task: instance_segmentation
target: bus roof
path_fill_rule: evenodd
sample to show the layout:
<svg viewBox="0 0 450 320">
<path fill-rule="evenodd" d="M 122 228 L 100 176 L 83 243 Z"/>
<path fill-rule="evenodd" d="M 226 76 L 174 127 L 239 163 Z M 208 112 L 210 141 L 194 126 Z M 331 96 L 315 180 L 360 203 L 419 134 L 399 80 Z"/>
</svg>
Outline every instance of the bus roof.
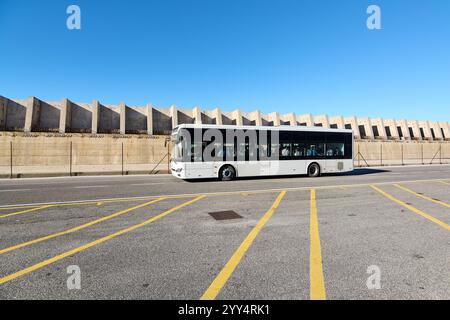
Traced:
<svg viewBox="0 0 450 320">
<path fill-rule="evenodd" d="M 204 129 L 230 129 L 237 130 L 235 129 L 248 130 L 266 130 L 289 131 L 304 131 L 325 132 L 348 133 L 353 133 L 352 129 L 338 129 L 318 127 L 294 126 L 284 125 L 286 126 L 248 126 L 226 125 L 221 125 L 199 124 L 180 124 L 172 131 L 175 132 L 179 129 L 186 128 L 186 129 L 190 128 L 197 129 L 203 128 Z"/>
</svg>

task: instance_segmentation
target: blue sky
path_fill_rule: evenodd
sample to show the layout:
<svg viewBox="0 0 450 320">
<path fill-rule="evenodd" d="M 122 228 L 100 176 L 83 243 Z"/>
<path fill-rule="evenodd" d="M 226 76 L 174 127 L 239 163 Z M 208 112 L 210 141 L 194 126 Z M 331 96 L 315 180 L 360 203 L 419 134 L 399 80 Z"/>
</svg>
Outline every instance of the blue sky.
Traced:
<svg viewBox="0 0 450 320">
<path fill-rule="evenodd" d="M 143 105 L 150 102 L 157 106 L 176 105 L 187 108 L 199 106 L 203 109 L 221 107 L 225 112 L 236 109 L 303 113 L 440 120 L 450 121 L 450 0 L 419 1 L 415 0 L 345 0 L 340 1 L 304 0 L 160 0 L 138 1 L 74 0 L 42 1 L 0 0 L 0 94 L 14 99 L 34 95 L 42 99 L 55 100 L 66 97 L 79 102 L 89 102 L 97 98 L 104 103 L 119 103 L 123 101 L 130 105 Z M 369 4 L 378 4 L 382 11 L 382 30 L 369 31 L 366 27 L 366 10 Z M 66 27 L 66 8 L 71 4 L 80 5 L 82 29 L 70 31 Z"/>
</svg>

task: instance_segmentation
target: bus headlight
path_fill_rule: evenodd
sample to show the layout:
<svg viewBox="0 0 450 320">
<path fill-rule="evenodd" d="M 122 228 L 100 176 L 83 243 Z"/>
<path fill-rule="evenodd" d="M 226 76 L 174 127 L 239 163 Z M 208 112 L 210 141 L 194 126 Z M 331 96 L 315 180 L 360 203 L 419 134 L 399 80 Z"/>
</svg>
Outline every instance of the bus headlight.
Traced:
<svg viewBox="0 0 450 320">
<path fill-rule="evenodd" d="M 183 169 L 181 168 L 175 170 L 177 173 L 181 173 Z"/>
</svg>

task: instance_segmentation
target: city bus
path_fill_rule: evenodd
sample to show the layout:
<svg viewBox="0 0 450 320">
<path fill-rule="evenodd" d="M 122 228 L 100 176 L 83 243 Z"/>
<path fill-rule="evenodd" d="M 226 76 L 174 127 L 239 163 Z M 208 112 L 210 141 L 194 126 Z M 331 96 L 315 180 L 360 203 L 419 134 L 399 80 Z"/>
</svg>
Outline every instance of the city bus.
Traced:
<svg viewBox="0 0 450 320">
<path fill-rule="evenodd" d="M 354 138 L 352 130 L 342 129 L 328 129 L 320 127 L 290 126 L 247 126 L 192 124 L 182 124 L 173 129 L 171 139 L 173 146 L 171 162 L 171 170 L 173 175 L 178 178 L 188 180 L 192 179 L 215 178 L 226 181 L 241 177 L 296 175 L 306 175 L 310 177 L 318 177 L 322 174 L 348 172 L 353 170 L 353 160 Z"/>
</svg>

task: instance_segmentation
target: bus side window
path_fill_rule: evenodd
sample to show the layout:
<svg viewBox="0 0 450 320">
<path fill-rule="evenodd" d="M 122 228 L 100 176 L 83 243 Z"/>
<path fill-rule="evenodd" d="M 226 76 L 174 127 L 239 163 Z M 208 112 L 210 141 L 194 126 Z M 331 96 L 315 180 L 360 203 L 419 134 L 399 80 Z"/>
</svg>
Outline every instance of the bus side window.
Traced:
<svg viewBox="0 0 450 320">
<path fill-rule="evenodd" d="M 297 143 L 293 143 L 292 146 L 292 156 L 295 158 L 300 158 L 305 156 L 306 154 L 305 150 L 306 148 L 304 144 Z"/>
<path fill-rule="evenodd" d="M 292 155 L 291 148 L 291 144 L 289 143 L 281 143 L 280 146 L 280 159 L 289 159 Z"/>
<path fill-rule="evenodd" d="M 325 156 L 325 144 L 323 143 L 316 143 L 312 144 L 308 144 L 307 151 L 307 157 L 321 157 Z"/>
<path fill-rule="evenodd" d="M 344 143 L 327 143 L 326 146 L 326 151 L 327 149 L 326 156 L 329 157 L 340 157 L 344 156 Z"/>
</svg>

